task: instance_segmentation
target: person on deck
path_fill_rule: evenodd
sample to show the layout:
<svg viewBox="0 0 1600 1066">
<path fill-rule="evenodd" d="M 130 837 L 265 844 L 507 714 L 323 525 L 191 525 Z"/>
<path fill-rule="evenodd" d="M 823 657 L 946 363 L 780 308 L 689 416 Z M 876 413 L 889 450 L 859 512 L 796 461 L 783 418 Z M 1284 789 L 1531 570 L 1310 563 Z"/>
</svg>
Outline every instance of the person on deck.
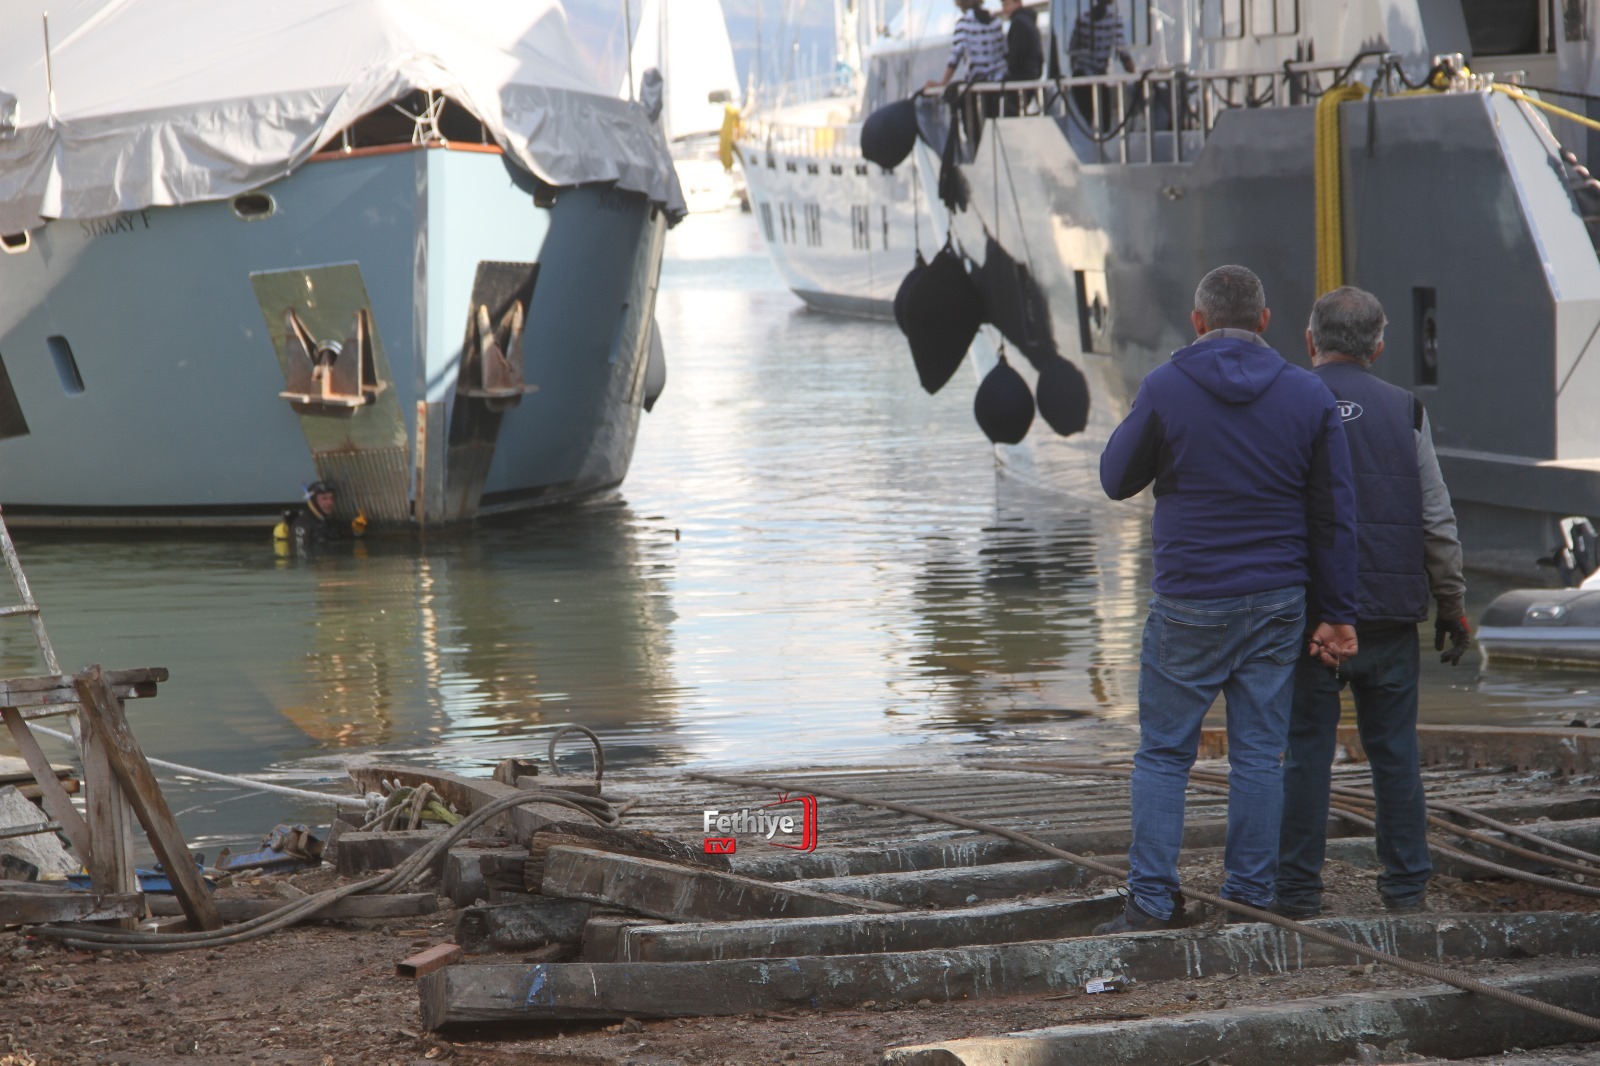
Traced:
<svg viewBox="0 0 1600 1066">
<path fill-rule="evenodd" d="M 1002 81 L 1007 77 L 1006 44 L 1003 28 L 994 15 L 982 6 L 982 0 L 954 0 L 962 14 L 954 27 L 951 51 L 943 78 L 927 82 L 925 88 L 929 90 L 939 89 L 950 83 L 958 70 L 965 66 L 965 80 L 970 81 L 995 82 Z"/>
<path fill-rule="evenodd" d="M 359 513 L 352 521 L 344 521 L 336 516 L 336 494 L 331 482 L 318 480 L 305 487 L 305 506 L 286 513 L 274 531 L 275 541 L 284 542 L 301 552 L 363 536 L 368 521 Z"/>
<path fill-rule="evenodd" d="M 1095 931 L 1113 933 L 1169 928 L 1180 913 L 1178 866 L 1189 772 L 1197 756 L 1202 720 L 1219 693 L 1226 694 L 1230 776 L 1222 897 L 1265 909 L 1273 903 L 1283 789 L 1281 759 L 1286 741 L 1295 665 L 1308 627 L 1313 648 L 1330 663 L 1356 654 L 1356 513 L 1348 450 L 1335 398 L 1313 373 L 1290 365 L 1260 337 L 1271 319 L 1259 278 L 1243 266 L 1222 266 L 1205 275 L 1196 290 L 1191 322 L 1197 339 L 1143 379 L 1128 415 L 1110 436 L 1100 461 L 1101 486 L 1112 499 L 1127 499 L 1153 483 L 1154 591 L 1143 635 L 1138 699 L 1140 736 L 1131 783 L 1132 830 L 1127 901 L 1123 913 Z M 1311 584 L 1318 612 L 1315 627 L 1308 626 L 1306 585 Z"/>
<path fill-rule="evenodd" d="M 1006 81 L 1036 81 L 1044 75 L 1044 54 L 1037 22 L 1037 13 L 1024 5 L 1023 0 L 1002 0 L 1001 13 L 1007 21 Z M 1004 113 L 1008 116 L 1019 115 L 1021 102 L 1018 92 L 1007 92 L 1004 103 Z"/>
<path fill-rule="evenodd" d="M 1383 352 L 1386 318 L 1379 300 L 1363 290 L 1345 286 L 1327 293 L 1314 304 L 1306 339 L 1313 370 L 1338 400 L 1352 458 L 1358 519 L 1358 654 L 1337 673 L 1307 658 L 1297 665 L 1284 775 L 1284 810 L 1281 830 L 1276 910 L 1287 917 L 1308 918 L 1321 912 L 1332 765 L 1340 716 L 1340 691 L 1348 681 L 1353 696 L 1360 739 L 1368 761 L 1376 804 L 1376 850 L 1383 869 L 1376 882 L 1383 904 L 1391 914 L 1422 911 L 1431 870 L 1417 734 L 1419 663 L 1418 623 L 1427 618 L 1430 598 L 1436 603 L 1435 646 L 1444 662 L 1455 665 L 1469 646 L 1470 630 L 1465 617 L 1463 559 L 1455 517 L 1435 452 L 1426 411 L 1413 393 L 1378 379 L 1368 369 Z"/>
</svg>

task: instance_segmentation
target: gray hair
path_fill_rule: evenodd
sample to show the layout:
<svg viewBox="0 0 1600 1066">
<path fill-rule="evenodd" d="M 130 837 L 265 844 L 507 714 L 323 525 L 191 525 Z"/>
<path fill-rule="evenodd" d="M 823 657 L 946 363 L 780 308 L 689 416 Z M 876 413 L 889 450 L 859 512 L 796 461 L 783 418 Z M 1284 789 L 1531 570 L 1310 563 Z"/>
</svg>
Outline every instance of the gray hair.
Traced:
<svg viewBox="0 0 1600 1066">
<path fill-rule="evenodd" d="M 1204 318 L 1209 329 L 1232 328 L 1256 331 L 1266 307 L 1264 289 L 1258 276 L 1244 266 L 1224 265 L 1214 269 L 1202 278 L 1195 292 L 1194 307 Z"/>
<path fill-rule="evenodd" d="M 1359 360 L 1365 364 L 1371 363 L 1382 340 L 1387 320 L 1380 302 L 1370 292 L 1347 286 L 1330 291 L 1317 300 L 1312 311 L 1309 324 L 1313 346 L 1319 354 L 1338 354 Z"/>
</svg>

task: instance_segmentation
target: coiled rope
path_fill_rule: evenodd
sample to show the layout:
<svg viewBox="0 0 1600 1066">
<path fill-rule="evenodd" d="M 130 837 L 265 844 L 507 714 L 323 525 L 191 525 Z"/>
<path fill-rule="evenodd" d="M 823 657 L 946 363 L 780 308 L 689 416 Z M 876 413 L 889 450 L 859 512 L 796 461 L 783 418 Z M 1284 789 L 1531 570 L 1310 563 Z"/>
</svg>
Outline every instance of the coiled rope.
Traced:
<svg viewBox="0 0 1600 1066">
<path fill-rule="evenodd" d="M 1179 887 L 1184 898 L 1208 904 L 1257 922 L 1272 924 L 1300 936 L 1394 968 L 1501 1001 L 1570 1025 L 1600 1032 L 1600 1019 L 1495 987 L 1449 969 L 1406 959 L 1344 938 L 1261 909 L 1200 890 Z M 889 800 L 861 796 L 807 784 L 693 772 L 685 775 L 692 779 L 754 789 L 820 795 L 863 806 L 894 810 L 927 820 L 1003 837 L 1109 877 L 1123 878 L 1124 872 L 1107 864 L 1055 847 L 1030 834 L 922 807 Z"/>
</svg>

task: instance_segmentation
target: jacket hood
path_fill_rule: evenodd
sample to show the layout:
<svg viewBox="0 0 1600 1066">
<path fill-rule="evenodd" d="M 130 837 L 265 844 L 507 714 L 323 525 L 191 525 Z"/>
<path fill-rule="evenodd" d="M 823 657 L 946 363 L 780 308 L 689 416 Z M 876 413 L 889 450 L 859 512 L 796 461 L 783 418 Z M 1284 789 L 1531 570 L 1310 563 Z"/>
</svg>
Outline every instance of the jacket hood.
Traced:
<svg viewBox="0 0 1600 1066">
<path fill-rule="evenodd" d="M 1222 337 L 1193 344 L 1174 353 L 1171 361 L 1190 378 L 1218 399 L 1231 403 L 1247 403 L 1256 399 L 1272 384 L 1289 364 L 1271 347 L 1240 338 Z"/>
</svg>

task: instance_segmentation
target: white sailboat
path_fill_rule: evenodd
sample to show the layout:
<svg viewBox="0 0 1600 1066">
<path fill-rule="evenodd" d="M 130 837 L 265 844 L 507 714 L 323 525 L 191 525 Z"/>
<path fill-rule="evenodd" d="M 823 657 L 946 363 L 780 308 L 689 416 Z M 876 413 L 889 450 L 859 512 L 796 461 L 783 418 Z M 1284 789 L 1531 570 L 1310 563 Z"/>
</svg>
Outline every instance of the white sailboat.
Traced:
<svg viewBox="0 0 1600 1066">
<path fill-rule="evenodd" d="M 690 212 L 719 211 L 737 201 L 734 178 L 718 157 L 719 139 L 729 106 L 738 109 L 742 97 L 732 48 L 720 0 L 645 0 L 630 56 L 632 99 L 643 99 L 647 71 L 657 69 L 664 80 L 660 118 L 663 133 L 667 139 Z"/>
</svg>

